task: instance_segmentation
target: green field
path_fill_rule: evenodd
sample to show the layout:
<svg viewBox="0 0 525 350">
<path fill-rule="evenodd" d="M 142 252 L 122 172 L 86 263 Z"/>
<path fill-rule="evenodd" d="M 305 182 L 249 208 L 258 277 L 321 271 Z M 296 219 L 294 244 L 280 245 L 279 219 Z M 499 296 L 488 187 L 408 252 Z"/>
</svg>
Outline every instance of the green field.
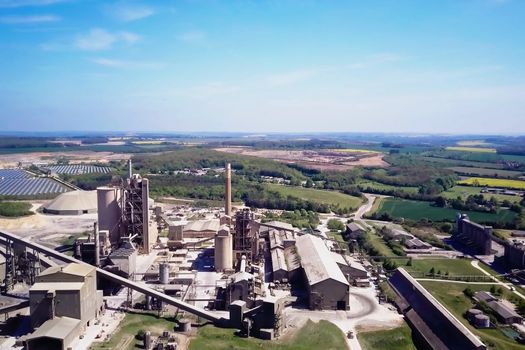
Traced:
<svg viewBox="0 0 525 350">
<path fill-rule="evenodd" d="M 467 167 L 458 166 L 454 167 L 447 168 L 459 174 L 471 176 L 493 177 L 504 178 L 516 178 L 524 174 L 522 173 L 524 172 L 507 170 L 497 169 L 492 169 L 476 167 Z"/>
<path fill-rule="evenodd" d="M 426 156 L 416 157 L 414 158 L 434 163 L 443 164 L 447 166 L 456 166 L 475 167 L 491 169 L 503 169 L 506 167 L 502 164 L 483 162 L 456 159 L 445 158 L 443 157 Z"/>
<path fill-rule="evenodd" d="M 31 204 L 27 202 L 20 202 L 0 201 L 0 216 L 14 218 L 16 217 L 27 216 L 34 214 L 31 210 Z"/>
<path fill-rule="evenodd" d="M 362 203 L 362 199 L 360 198 L 344 194 L 336 191 L 320 190 L 295 186 L 287 186 L 275 184 L 267 184 L 268 189 L 274 191 L 278 192 L 284 196 L 290 195 L 301 199 L 329 205 L 338 205 L 341 207 L 357 208 Z"/>
<path fill-rule="evenodd" d="M 435 297 L 443 304 L 444 304 L 451 313 L 475 334 L 479 336 L 483 342 L 487 345 L 489 349 L 500 350 L 523 350 L 524 346 L 519 344 L 507 337 L 497 329 L 477 329 L 471 326 L 467 320 L 462 315 L 474 304 L 463 294 L 463 290 L 468 286 L 474 291 L 490 291 L 492 284 L 474 284 L 446 283 L 435 281 L 421 281 L 420 283 Z"/>
<path fill-rule="evenodd" d="M 393 329 L 358 333 L 357 337 L 363 350 L 417 350 L 412 341 L 412 331 L 408 325 L 404 324 L 402 327 L 395 328 Z"/>
<path fill-rule="evenodd" d="M 286 340 L 272 341 L 273 342 L 251 338 L 244 338 L 235 335 L 236 330 L 232 329 L 217 328 L 210 325 L 206 325 L 199 330 L 196 338 L 190 341 L 189 350 L 250 350 L 254 349 L 281 350 L 309 350 L 313 349 L 336 350 L 347 349 L 345 336 L 341 330 L 332 323 L 322 320 L 318 323 L 309 321 L 292 337 Z"/>
<path fill-rule="evenodd" d="M 483 187 L 465 186 L 457 185 L 450 189 L 441 193 L 440 195 L 446 198 L 450 199 L 454 199 L 460 196 L 464 200 L 470 195 L 475 195 L 480 194 Z M 484 199 L 489 199 L 494 196 L 498 201 L 502 201 L 507 200 L 511 202 L 517 203 L 521 200 L 521 196 L 503 195 L 499 194 L 483 193 Z"/>
<path fill-rule="evenodd" d="M 439 270 L 444 275 L 447 271 L 450 276 L 484 276 L 483 272 L 482 272 L 471 265 L 471 260 L 467 259 L 457 259 L 435 258 L 431 258 L 427 259 L 412 259 L 412 266 L 406 266 L 405 269 L 411 273 L 415 273 L 417 278 L 417 273 L 428 273 L 434 267 L 436 274 Z"/>
<path fill-rule="evenodd" d="M 135 337 L 139 330 L 150 331 L 153 336 L 160 336 L 164 330 L 173 331 L 177 324 L 172 319 L 160 318 L 153 315 L 134 313 L 126 313 L 117 330 L 114 332 L 109 341 L 100 343 L 94 343 L 89 349 L 96 350 L 110 349 L 129 350 L 140 348 L 143 343 L 141 340 L 137 340 Z"/>
<path fill-rule="evenodd" d="M 460 181 L 459 184 L 463 184 L 477 186 L 484 186 L 506 188 L 514 189 L 518 189 L 522 190 L 525 189 L 525 181 L 504 179 L 486 178 L 474 177 L 470 177 L 470 178 Z"/>
<path fill-rule="evenodd" d="M 447 152 L 448 151 L 454 151 L 471 152 L 490 153 L 496 153 L 496 149 L 494 148 L 473 147 L 471 147 L 455 146 L 446 147 Z"/>
<path fill-rule="evenodd" d="M 379 182 L 364 180 L 366 181 L 360 182 L 358 184 L 359 188 L 364 190 L 368 188 L 377 189 L 377 190 L 398 191 L 403 191 L 409 193 L 417 193 L 418 191 L 418 187 L 402 186 L 404 187 L 384 184 Z"/>
<path fill-rule="evenodd" d="M 403 218 L 416 221 L 425 218 L 432 221 L 454 221 L 458 212 L 457 210 L 450 208 L 433 207 L 431 202 L 407 200 L 392 198 L 385 198 L 378 204 L 377 215 L 388 214 L 393 218 Z M 476 222 L 511 222 L 517 214 L 509 210 L 501 210 L 497 213 L 487 213 L 471 211 L 460 211 L 463 213 L 468 214 L 471 219 Z"/>
</svg>

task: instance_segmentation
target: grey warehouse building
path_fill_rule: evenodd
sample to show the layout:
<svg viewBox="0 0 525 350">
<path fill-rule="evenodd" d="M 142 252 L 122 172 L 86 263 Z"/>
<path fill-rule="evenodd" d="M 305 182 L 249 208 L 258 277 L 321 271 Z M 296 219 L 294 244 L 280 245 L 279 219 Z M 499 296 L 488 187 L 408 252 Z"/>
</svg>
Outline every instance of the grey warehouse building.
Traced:
<svg viewBox="0 0 525 350">
<path fill-rule="evenodd" d="M 306 287 L 308 294 L 308 304 L 310 309 L 317 310 L 325 309 L 340 310 L 349 310 L 349 305 L 350 285 L 343 273 L 332 257 L 331 253 L 321 239 L 309 234 L 297 237 L 296 243 L 297 251 L 300 257 L 306 283 Z"/>
</svg>

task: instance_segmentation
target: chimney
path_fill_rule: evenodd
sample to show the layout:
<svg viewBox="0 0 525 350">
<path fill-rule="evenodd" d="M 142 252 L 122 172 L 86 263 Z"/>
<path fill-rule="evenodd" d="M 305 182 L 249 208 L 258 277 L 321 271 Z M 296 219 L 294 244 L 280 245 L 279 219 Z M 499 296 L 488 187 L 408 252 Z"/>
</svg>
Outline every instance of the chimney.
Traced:
<svg viewBox="0 0 525 350">
<path fill-rule="evenodd" d="M 232 164 L 228 163 L 226 164 L 225 175 L 225 215 L 231 216 L 231 165 Z"/>
<path fill-rule="evenodd" d="M 94 251 L 95 257 L 94 256 L 95 263 L 93 264 L 97 267 L 101 266 L 100 265 L 100 240 L 99 235 L 98 224 L 96 221 L 94 224 L 94 247 L 95 253 Z"/>
<path fill-rule="evenodd" d="M 133 174 L 132 171 L 132 162 L 131 158 L 129 159 L 128 160 L 128 178 L 131 179 Z"/>
</svg>

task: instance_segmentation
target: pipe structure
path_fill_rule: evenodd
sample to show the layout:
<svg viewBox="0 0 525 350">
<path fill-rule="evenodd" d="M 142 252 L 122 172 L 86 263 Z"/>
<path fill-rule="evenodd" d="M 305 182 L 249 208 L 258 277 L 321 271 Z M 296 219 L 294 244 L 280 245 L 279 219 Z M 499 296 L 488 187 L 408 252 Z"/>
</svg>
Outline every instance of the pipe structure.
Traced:
<svg viewBox="0 0 525 350">
<path fill-rule="evenodd" d="M 98 223 L 96 222 L 94 222 L 94 239 L 95 257 L 94 255 L 95 265 L 96 267 L 100 267 L 100 239 L 99 234 Z"/>
<path fill-rule="evenodd" d="M 212 312 L 199 308 L 180 300 L 176 299 L 165 294 L 140 284 L 99 268 L 96 268 L 98 276 L 109 280 L 151 297 L 153 297 L 175 307 L 217 324 L 224 325 L 228 325 L 228 319 L 223 318 Z M 0 236 L 6 240 L 19 244 L 66 263 L 77 263 L 92 266 L 74 258 L 58 252 L 52 249 L 30 241 L 5 231 L 0 231 Z M 1 244 L 5 244 L 5 241 L 0 241 Z"/>
<path fill-rule="evenodd" d="M 133 174 L 132 173 L 132 162 L 131 158 L 129 159 L 128 160 L 128 179 L 131 179 Z"/>
<path fill-rule="evenodd" d="M 225 200 L 224 198 L 225 204 L 225 215 L 231 216 L 231 164 L 227 162 L 225 170 Z"/>
</svg>

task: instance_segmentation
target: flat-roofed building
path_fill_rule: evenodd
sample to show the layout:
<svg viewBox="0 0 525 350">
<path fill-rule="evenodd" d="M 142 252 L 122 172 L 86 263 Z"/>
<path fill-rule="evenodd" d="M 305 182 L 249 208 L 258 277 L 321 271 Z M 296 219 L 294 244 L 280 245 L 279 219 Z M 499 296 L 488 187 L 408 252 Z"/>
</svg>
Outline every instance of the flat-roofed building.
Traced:
<svg viewBox="0 0 525 350">
<path fill-rule="evenodd" d="M 308 303 L 310 309 L 323 310 L 321 309 L 345 310 L 349 310 L 349 283 L 328 249 L 322 239 L 309 234 L 297 237 L 296 244 L 297 252 L 301 260 L 301 264 L 303 269 L 308 295 Z"/>
</svg>

